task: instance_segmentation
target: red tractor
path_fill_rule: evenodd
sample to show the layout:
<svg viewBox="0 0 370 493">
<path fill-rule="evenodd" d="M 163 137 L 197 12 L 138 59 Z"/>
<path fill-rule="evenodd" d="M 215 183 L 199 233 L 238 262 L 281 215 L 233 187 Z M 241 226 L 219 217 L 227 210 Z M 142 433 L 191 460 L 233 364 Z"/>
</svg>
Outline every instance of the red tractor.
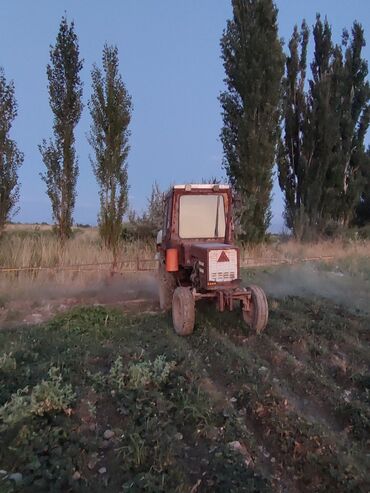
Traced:
<svg viewBox="0 0 370 493">
<path fill-rule="evenodd" d="M 240 274 L 240 252 L 234 243 L 232 213 L 232 194 L 229 185 L 209 184 L 175 185 L 166 196 L 163 230 L 158 233 L 157 240 L 159 267 L 159 296 L 161 309 L 168 310 L 172 307 L 173 325 L 177 334 L 184 336 L 193 333 L 195 318 L 195 302 L 201 299 L 215 300 L 218 311 L 232 310 L 237 306 L 241 308 L 244 321 L 258 333 L 265 329 L 268 319 L 268 305 L 264 291 L 258 286 L 241 287 Z"/>
</svg>

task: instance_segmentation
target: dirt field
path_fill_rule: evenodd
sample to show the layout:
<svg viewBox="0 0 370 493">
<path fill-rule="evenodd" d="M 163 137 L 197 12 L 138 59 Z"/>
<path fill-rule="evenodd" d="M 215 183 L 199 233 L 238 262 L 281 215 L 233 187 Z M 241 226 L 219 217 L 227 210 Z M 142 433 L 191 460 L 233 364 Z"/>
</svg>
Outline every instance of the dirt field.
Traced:
<svg viewBox="0 0 370 493">
<path fill-rule="evenodd" d="M 30 300 L 9 297 L 2 302 L 3 321 L 0 339 L 0 492 L 27 491 L 232 492 L 368 492 L 370 429 L 369 389 L 370 341 L 370 265 L 367 259 L 359 258 L 328 265 L 279 266 L 274 268 L 244 271 L 245 282 L 261 283 L 269 293 L 270 320 L 265 333 L 257 337 L 245 328 L 238 313 L 218 314 L 207 303 L 198 307 L 196 329 L 192 337 L 180 338 L 173 333 L 170 316 L 156 311 L 155 280 L 149 277 L 136 281 L 117 280 L 111 285 L 98 283 L 82 293 L 36 292 Z M 131 303 L 130 298 L 140 298 L 139 306 Z M 87 306 L 70 308 L 82 302 Z"/>
</svg>

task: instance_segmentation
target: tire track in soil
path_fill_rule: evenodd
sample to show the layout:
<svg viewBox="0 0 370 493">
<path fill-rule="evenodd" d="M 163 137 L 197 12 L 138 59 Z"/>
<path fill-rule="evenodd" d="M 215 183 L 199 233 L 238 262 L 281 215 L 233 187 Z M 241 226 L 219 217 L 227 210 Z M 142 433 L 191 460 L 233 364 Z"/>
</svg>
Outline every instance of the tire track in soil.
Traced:
<svg viewBox="0 0 370 493">
<path fill-rule="evenodd" d="M 310 366 L 308 361 L 303 362 L 287 349 L 281 348 L 271 337 L 264 334 L 262 337 L 251 336 L 243 339 L 244 350 L 257 356 L 260 360 L 259 364 L 266 365 L 274 392 L 286 403 L 286 411 L 295 413 L 299 417 L 314 425 L 319 424 L 324 429 L 328 439 L 332 443 L 337 445 L 344 451 L 350 442 L 352 446 L 352 459 L 359 469 L 366 469 L 366 452 L 363 437 L 357 438 L 349 434 L 350 424 L 344 420 L 343 416 L 339 416 L 336 407 L 338 402 L 344 402 L 344 389 L 334 381 L 329 381 L 327 377 L 322 375 L 317 377 L 315 369 Z M 240 342 L 240 338 L 232 335 L 231 340 Z M 307 378 L 310 379 L 309 386 Z"/>
<path fill-rule="evenodd" d="M 212 345 L 212 339 L 205 343 L 204 347 L 199 346 L 199 339 L 194 336 L 186 339 L 187 346 L 199 355 L 199 359 L 204 365 L 207 360 L 206 368 L 208 376 L 199 381 L 199 386 L 211 399 L 215 404 L 216 408 L 229 412 L 243 418 L 243 425 L 240 430 L 240 434 L 247 432 L 251 439 L 248 443 L 239 437 L 234 438 L 241 443 L 240 453 L 248 458 L 247 463 L 251 459 L 252 465 L 258 473 L 267 478 L 271 481 L 274 491 L 280 493 L 288 491 L 292 493 L 300 493 L 299 487 L 285 471 L 282 463 L 277 460 L 280 451 L 273 447 L 270 441 L 266 439 L 263 433 L 247 415 L 245 410 L 238 410 L 233 401 L 236 401 L 235 395 L 242 388 L 234 383 L 235 382 L 227 368 L 222 366 L 222 361 L 209 349 Z M 215 331 L 211 329 L 211 338 L 218 341 L 224 346 L 229 346 L 229 341 Z"/>
<path fill-rule="evenodd" d="M 170 322 L 169 324 L 170 331 L 166 335 L 169 340 L 169 345 L 176 348 L 182 355 L 183 360 L 190 358 L 191 362 L 191 369 L 188 378 L 194 380 L 199 389 L 206 394 L 212 403 L 214 411 L 224 413 L 224 415 L 235 415 L 237 411 L 233 402 L 233 386 L 223 384 L 222 369 L 214 366 L 213 369 L 217 371 L 217 376 L 212 370 L 210 373 L 209 354 L 206 350 L 205 354 L 200 348 L 195 334 L 190 337 L 180 337 L 174 333 Z M 255 468 L 256 457 L 258 456 L 258 471 L 263 477 L 271 478 L 273 474 L 271 464 L 267 463 L 265 457 L 262 456 L 257 449 L 251 450 L 251 447 L 237 436 L 234 438 L 241 443 L 241 447 L 238 451 L 242 454 L 248 467 Z M 280 488 L 275 491 L 281 491 Z M 254 461 L 253 459 L 252 454 L 254 454 Z M 252 431 L 248 430 L 249 434 Z"/>
<path fill-rule="evenodd" d="M 214 328 L 209 328 L 206 339 L 204 335 L 197 338 L 193 336 L 189 341 L 189 345 L 200 354 L 204 361 L 208 361 L 207 370 L 209 376 L 219 392 L 224 392 L 227 401 L 245 386 L 233 378 L 231 370 L 235 370 L 243 364 L 250 368 L 263 365 L 263 361 L 271 367 L 265 360 L 261 359 L 258 349 L 263 348 L 263 344 L 257 344 L 255 336 L 255 344 L 250 347 L 235 345 L 235 338 L 227 334 L 222 334 Z M 256 442 L 256 446 L 252 450 L 256 460 L 256 464 L 264 474 L 272 480 L 277 491 L 301 492 L 307 490 L 298 475 L 286 472 L 287 465 L 294 470 L 295 463 L 296 446 L 299 454 L 299 441 L 295 446 L 292 458 L 275 445 L 273 437 L 269 436 L 271 430 L 268 431 L 252 416 L 245 416 L 245 424 Z M 289 395 L 282 389 L 272 386 L 274 390 L 280 397 L 281 402 L 274 412 L 287 416 L 296 423 L 295 427 L 299 431 L 302 419 L 307 422 L 312 432 L 320 433 L 317 424 L 322 425 L 326 428 L 324 436 L 324 448 L 328 447 L 329 451 L 333 449 L 333 444 L 342 445 L 336 439 L 336 435 L 339 424 L 333 419 L 331 413 L 318 402 L 314 402 L 307 410 L 296 404 L 301 400 L 301 396 Z M 223 349 L 224 354 L 232 355 L 233 364 L 225 368 L 219 354 L 212 350 L 215 340 Z M 284 373 L 283 378 L 288 381 L 293 375 Z M 362 460 L 357 463 L 360 469 L 364 467 Z M 329 476 L 325 476 L 326 482 L 331 480 Z M 240 344 L 240 335 L 236 338 Z M 275 460 L 272 465 L 270 457 Z M 321 481 L 318 476 L 315 481 Z M 249 341 L 244 336 L 244 341 Z M 309 486 L 314 488 L 314 483 Z M 306 443 L 311 444 L 310 440 Z"/>
<path fill-rule="evenodd" d="M 270 345 L 266 344 L 266 337 L 259 343 L 253 335 L 249 340 L 248 348 L 258 354 L 262 363 L 268 365 L 274 390 L 287 404 L 287 412 L 292 411 L 298 416 L 302 417 L 309 423 L 322 425 L 330 441 L 337 444 L 344 450 L 348 445 L 349 441 L 356 444 L 352 451 L 352 459 L 360 469 L 366 469 L 364 458 L 366 454 L 363 443 L 363 436 L 359 439 L 349 435 L 350 424 L 342 417 L 337 414 L 336 406 L 340 395 L 340 401 L 344 401 L 343 389 L 334 381 L 337 392 L 332 391 L 330 395 L 329 382 L 325 388 L 319 378 L 316 379 L 313 369 L 295 358 L 295 355 L 281 348 L 274 341 L 269 341 Z M 316 394 L 308 393 L 305 384 L 305 377 L 307 373 L 314 379 L 314 387 Z M 288 358 L 291 365 L 284 364 Z M 297 381 L 297 385 L 292 384 L 293 380 Z"/>
<path fill-rule="evenodd" d="M 282 398 L 287 400 L 291 407 L 295 412 L 311 422 L 318 422 L 325 426 L 333 432 L 338 432 L 343 431 L 343 423 L 335 417 L 335 410 L 326 400 L 329 384 L 325 388 L 322 384 L 310 369 L 292 353 L 280 347 L 272 341 L 265 338 L 262 344 L 253 335 L 248 341 L 248 350 L 253 350 L 259 356 L 262 365 L 266 365 L 271 374 L 274 390 L 281 395 Z M 305 377 L 309 370 L 310 378 L 314 378 L 317 391 L 315 395 L 307 395 L 307 388 L 305 385 Z M 325 394 L 322 394 L 322 388 Z"/>
<path fill-rule="evenodd" d="M 360 424 L 356 422 L 354 432 L 352 433 L 353 420 L 357 421 L 357 413 L 363 414 L 370 418 L 369 410 L 363 398 L 359 393 L 359 386 L 355 383 L 357 374 L 366 377 L 369 367 L 369 359 L 367 319 L 361 316 L 354 316 L 330 303 L 319 307 L 319 312 L 313 307 L 307 305 L 307 300 L 295 299 L 295 302 L 301 304 L 300 319 L 293 320 L 287 325 L 281 321 L 280 313 L 286 314 L 287 310 L 284 304 L 280 310 L 273 310 L 269 329 L 259 342 L 254 336 L 249 338 L 248 346 L 265 361 L 272 374 L 273 380 L 277 379 L 277 389 L 291 404 L 296 411 L 310 421 L 320 423 L 344 445 L 349 440 L 355 441 L 360 451 L 356 454 L 358 463 L 362 463 L 362 455 L 366 454 L 364 443 L 364 433 L 360 432 Z M 317 326 L 314 331 L 306 330 L 306 320 L 303 316 L 309 310 L 315 312 L 323 328 Z"/>
</svg>

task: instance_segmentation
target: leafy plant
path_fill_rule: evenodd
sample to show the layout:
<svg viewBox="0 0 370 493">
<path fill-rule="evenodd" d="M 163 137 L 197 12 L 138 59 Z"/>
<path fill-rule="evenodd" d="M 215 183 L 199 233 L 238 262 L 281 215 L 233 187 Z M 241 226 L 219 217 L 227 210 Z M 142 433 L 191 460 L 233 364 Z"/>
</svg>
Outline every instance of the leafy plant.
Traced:
<svg viewBox="0 0 370 493">
<path fill-rule="evenodd" d="M 107 377 L 101 372 L 97 372 L 93 373 L 87 370 L 86 374 L 93 388 L 97 391 L 102 391 L 106 388 L 107 384 Z"/>
<path fill-rule="evenodd" d="M 59 426 L 54 422 L 50 422 L 44 418 L 40 418 L 40 422 L 34 422 L 21 427 L 14 441 L 12 452 L 17 463 L 23 464 L 22 471 L 22 487 L 27 491 L 76 491 L 76 481 L 72 478 L 75 471 L 81 468 L 80 458 L 87 454 L 86 446 L 80 436 L 71 429 L 70 424 L 65 422 L 63 426 Z"/>
<path fill-rule="evenodd" d="M 114 362 L 113 363 L 110 370 L 108 378 L 110 383 L 120 391 L 125 387 L 125 376 L 122 358 L 121 356 L 118 356 Z"/>
<path fill-rule="evenodd" d="M 112 386 L 121 391 L 125 388 L 134 388 L 138 389 L 147 387 L 151 385 L 158 387 L 167 382 L 169 378 L 170 374 L 176 363 L 174 361 L 168 362 L 163 354 L 156 357 L 154 361 L 141 361 L 129 364 L 126 372 L 120 355 L 113 363 L 109 372 L 108 381 Z"/>
<path fill-rule="evenodd" d="M 31 410 L 32 414 L 41 416 L 47 413 L 64 411 L 64 412 L 68 413 L 70 404 L 75 398 L 75 393 L 73 392 L 71 384 L 63 384 L 63 380 L 57 368 L 53 367 L 49 370 L 49 380 L 44 380 L 39 384 L 34 387 L 31 393 Z"/>
<path fill-rule="evenodd" d="M 164 354 L 156 357 L 153 362 L 149 362 L 145 361 L 131 364 L 129 367 L 128 376 L 128 385 L 137 388 L 145 387 L 149 385 L 159 386 L 167 382 L 170 374 L 176 363 L 173 361 L 167 362 Z"/>
<path fill-rule="evenodd" d="M 17 423 L 27 417 L 31 415 L 30 404 L 30 397 L 28 394 L 28 387 L 17 390 L 16 394 L 12 394 L 11 400 L 4 404 L 0 409 L 0 419 L 4 424 L 4 429 Z M 2 429 L 0 426 L 0 431 Z"/>
<path fill-rule="evenodd" d="M 7 373 L 16 370 L 17 365 L 16 361 L 11 352 L 9 353 L 3 353 L 0 357 L 0 371 Z"/>
<path fill-rule="evenodd" d="M 134 364 L 131 364 L 128 371 L 128 385 L 134 388 L 138 388 L 147 387 L 151 383 L 152 379 L 151 363 L 146 361 L 142 361 Z"/>
<path fill-rule="evenodd" d="M 10 427 L 22 420 L 33 415 L 40 416 L 50 413 L 55 413 L 63 411 L 68 414 L 70 410 L 70 406 L 75 397 L 71 384 L 64 384 L 61 376 L 57 368 L 53 367 L 49 370 L 49 379 L 45 380 L 33 387 L 31 394 L 28 387 L 20 389 L 11 397 L 10 401 L 6 402 L 0 409 L 0 420 L 4 423 L 5 427 Z"/>
</svg>

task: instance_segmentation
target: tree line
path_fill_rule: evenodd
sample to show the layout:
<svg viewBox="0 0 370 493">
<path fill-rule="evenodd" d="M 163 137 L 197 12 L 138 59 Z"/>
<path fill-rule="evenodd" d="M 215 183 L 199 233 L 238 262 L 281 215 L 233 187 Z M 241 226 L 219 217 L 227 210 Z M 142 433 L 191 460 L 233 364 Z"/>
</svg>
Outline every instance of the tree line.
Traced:
<svg viewBox="0 0 370 493">
<path fill-rule="evenodd" d="M 91 72 L 92 86 L 92 94 L 88 104 L 91 119 L 91 123 L 88 141 L 92 150 L 90 157 L 92 168 L 99 186 L 100 207 L 98 222 L 100 234 L 106 246 L 115 252 L 122 232 L 122 220 L 128 206 L 128 184 L 127 161 L 129 150 L 129 126 L 131 118 L 132 106 L 131 98 L 119 72 L 119 57 L 117 47 L 106 44 L 103 49 L 102 60 L 102 69 L 95 64 Z M 80 119 L 83 108 L 83 86 L 80 75 L 84 63 L 80 56 L 78 38 L 76 34 L 74 22 L 68 23 L 67 18 L 63 17 L 60 24 L 55 45 L 50 47 L 50 61 L 47 67 L 49 102 L 53 117 L 52 138 L 44 139 L 38 147 L 46 170 L 40 175 L 46 186 L 47 194 L 50 200 L 56 233 L 62 245 L 71 237 L 76 194 L 76 185 L 79 172 L 78 158 L 76 155 L 74 130 Z M 8 135 L 17 113 L 17 106 L 13 82 L 8 83 L 2 69 L 0 78 L 0 232 L 15 210 L 19 196 L 18 171 L 23 161 L 23 155 Z"/>
<path fill-rule="evenodd" d="M 226 90 L 220 96 L 224 124 L 220 134 L 224 152 L 224 167 L 240 203 L 238 219 L 242 239 L 251 243 L 264 240 L 271 218 L 270 207 L 274 165 L 276 164 L 279 184 L 284 196 L 285 204 L 284 216 L 286 225 L 298 239 L 312 239 L 339 228 L 365 224 L 370 221 L 370 147 L 365 148 L 365 139 L 370 119 L 370 88 L 368 80 L 368 65 L 362 54 L 365 43 L 364 31 L 360 23 L 355 21 L 350 32 L 344 30 L 340 44 L 334 44 L 330 23 L 318 14 L 312 30 L 313 44 L 313 60 L 308 64 L 307 53 L 311 34 L 307 23 L 303 21 L 300 28 L 295 27 L 288 45 L 288 54 L 284 54 L 283 43 L 278 34 L 277 17 L 278 12 L 273 0 L 232 0 L 233 17 L 228 23 L 221 40 L 221 49 L 226 75 Z"/>
<path fill-rule="evenodd" d="M 330 23 L 318 14 L 311 33 L 306 21 L 294 29 L 285 54 L 278 31 L 277 8 L 272 0 L 232 0 L 233 16 L 228 22 L 220 41 L 226 88 L 219 96 L 223 120 L 220 136 L 223 147 L 223 165 L 238 202 L 237 224 L 242 242 L 264 241 L 271 219 L 271 197 L 274 168 L 276 164 L 279 184 L 285 199 L 285 224 L 298 239 L 317 237 L 332 228 L 366 224 L 370 221 L 370 148 L 365 149 L 365 139 L 370 119 L 370 91 L 367 62 L 361 54 L 366 41 L 361 25 L 355 21 L 350 32 L 344 30 L 340 44 L 334 44 Z M 122 233 L 123 216 L 128 211 L 128 159 L 132 102 L 119 71 L 119 57 L 117 47 L 106 44 L 103 49 L 102 67 L 94 65 L 91 72 L 92 94 L 88 104 L 91 120 L 88 141 L 91 147 L 90 161 L 99 187 L 100 208 L 98 216 L 99 231 L 104 243 L 116 253 Z M 52 137 L 43 140 L 39 147 L 44 166 L 42 177 L 50 200 L 55 229 L 63 245 L 71 235 L 79 169 L 74 132 L 83 110 L 83 86 L 80 75 L 84 62 L 79 53 L 79 45 L 74 23 L 62 17 L 55 44 L 50 49 L 50 61 L 47 67 L 49 102 L 53 117 Z M 0 68 L 0 232 L 16 209 L 19 197 L 18 171 L 25 157 L 10 136 L 10 130 L 17 115 L 14 82 L 7 82 L 4 71 Z M 152 230 L 160 219 L 164 195 L 155 183 L 148 206 L 148 212 L 141 217 L 130 214 L 131 224 Z M 308 64 L 307 54 L 311 36 L 313 44 L 313 60 Z"/>
</svg>

